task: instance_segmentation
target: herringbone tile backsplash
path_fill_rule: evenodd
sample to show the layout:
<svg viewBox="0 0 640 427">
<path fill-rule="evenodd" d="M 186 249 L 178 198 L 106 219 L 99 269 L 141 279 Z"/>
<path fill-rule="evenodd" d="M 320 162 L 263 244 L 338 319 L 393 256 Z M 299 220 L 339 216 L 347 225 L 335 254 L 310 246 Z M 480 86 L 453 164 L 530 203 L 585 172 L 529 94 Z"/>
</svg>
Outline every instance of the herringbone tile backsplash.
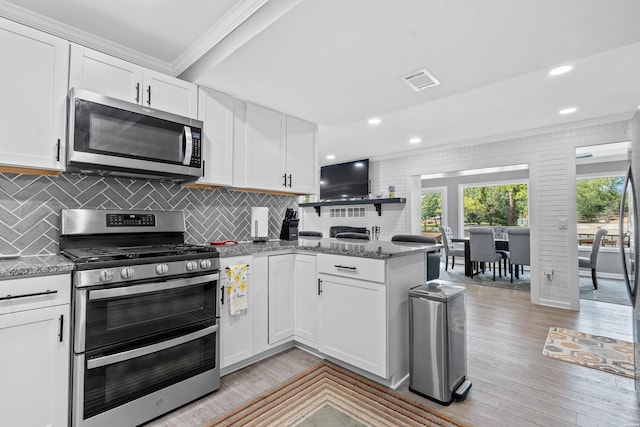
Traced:
<svg viewBox="0 0 640 427">
<path fill-rule="evenodd" d="M 173 210 L 184 211 L 187 231 L 186 242 L 202 244 L 210 241 L 227 239 L 250 240 L 250 224 L 251 206 L 269 206 L 269 238 L 278 238 L 286 207 L 297 208 L 297 197 L 233 191 L 225 189 L 193 189 L 169 182 L 137 179 L 104 177 L 64 173 L 56 177 L 0 173 L 0 254 L 46 255 L 59 253 L 60 210 L 66 208 L 117 209 L 140 210 Z"/>
</svg>

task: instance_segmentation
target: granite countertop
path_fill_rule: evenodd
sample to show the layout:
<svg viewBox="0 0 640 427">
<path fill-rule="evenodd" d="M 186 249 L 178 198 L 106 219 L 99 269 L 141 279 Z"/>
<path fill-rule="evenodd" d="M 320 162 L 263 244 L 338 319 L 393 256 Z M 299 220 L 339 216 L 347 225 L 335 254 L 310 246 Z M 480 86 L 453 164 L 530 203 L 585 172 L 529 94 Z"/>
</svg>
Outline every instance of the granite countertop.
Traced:
<svg viewBox="0 0 640 427">
<path fill-rule="evenodd" d="M 46 256 L 22 256 L 18 258 L 0 260 L 0 279 L 7 279 L 18 278 L 22 276 L 47 275 L 69 273 L 74 269 L 74 264 L 67 259 L 59 255 L 48 255 Z"/>
<path fill-rule="evenodd" d="M 295 241 L 272 241 L 260 243 L 244 242 L 228 246 L 216 246 L 220 253 L 221 257 L 229 257 L 276 251 L 297 250 L 311 251 L 321 253 L 384 259 L 412 254 L 420 252 L 431 252 L 444 247 L 440 244 L 422 244 L 373 240 L 322 238 L 305 237 Z"/>
</svg>

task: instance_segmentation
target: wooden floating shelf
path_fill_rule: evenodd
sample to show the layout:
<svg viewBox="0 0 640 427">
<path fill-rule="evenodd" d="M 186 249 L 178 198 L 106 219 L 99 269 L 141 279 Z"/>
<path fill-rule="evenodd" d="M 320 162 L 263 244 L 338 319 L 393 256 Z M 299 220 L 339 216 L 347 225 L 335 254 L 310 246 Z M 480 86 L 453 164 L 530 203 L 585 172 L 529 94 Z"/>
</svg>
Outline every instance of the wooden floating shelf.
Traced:
<svg viewBox="0 0 640 427">
<path fill-rule="evenodd" d="M 379 199 L 370 199 L 348 200 L 341 200 L 318 202 L 300 203 L 299 206 L 302 207 L 314 207 L 318 216 L 321 216 L 321 206 L 354 205 L 373 204 L 380 217 L 381 215 L 381 204 L 398 203 L 406 203 L 406 198 L 381 198 Z"/>
</svg>

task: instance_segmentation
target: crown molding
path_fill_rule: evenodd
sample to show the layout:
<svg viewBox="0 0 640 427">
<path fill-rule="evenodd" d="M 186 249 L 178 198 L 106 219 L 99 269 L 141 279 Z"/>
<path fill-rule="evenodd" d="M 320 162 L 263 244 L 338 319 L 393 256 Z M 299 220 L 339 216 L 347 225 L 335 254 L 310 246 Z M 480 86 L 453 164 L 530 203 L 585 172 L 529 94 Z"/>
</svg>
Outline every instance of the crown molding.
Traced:
<svg viewBox="0 0 640 427">
<path fill-rule="evenodd" d="M 171 64 L 175 76 L 179 75 L 198 60 L 246 21 L 257 11 L 270 0 L 241 0 L 218 21 L 215 23 L 201 36 L 182 54 Z"/>
<path fill-rule="evenodd" d="M 216 45 L 210 45 L 210 48 L 185 68 L 182 72 L 178 74 L 178 77 L 188 81 L 211 86 L 211 83 L 206 81 L 206 73 L 215 67 L 252 39 L 258 35 L 299 4 L 303 0 L 269 0 L 263 2 L 262 7 L 257 8 L 251 15 L 247 15 L 242 23 L 238 25 L 224 37 L 219 40 Z"/>
<path fill-rule="evenodd" d="M 175 75 L 171 64 L 122 45 L 97 36 L 31 11 L 4 0 L 0 0 L 0 16 L 16 22 L 70 41 L 102 52 L 139 65 L 148 68 L 167 74 Z"/>
</svg>

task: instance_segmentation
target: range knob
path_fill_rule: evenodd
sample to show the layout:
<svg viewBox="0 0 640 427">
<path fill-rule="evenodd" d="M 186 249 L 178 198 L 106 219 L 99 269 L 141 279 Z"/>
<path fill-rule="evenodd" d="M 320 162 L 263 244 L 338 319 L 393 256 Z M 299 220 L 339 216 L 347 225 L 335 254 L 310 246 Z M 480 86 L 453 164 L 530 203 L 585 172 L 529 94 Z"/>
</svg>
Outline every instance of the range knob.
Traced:
<svg viewBox="0 0 640 427">
<path fill-rule="evenodd" d="M 155 270 L 158 275 L 166 274 L 168 271 L 168 265 L 166 264 L 160 264 L 156 266 Z"/>
<path fill-rule="evenodd" d="M 207 259 L 205 259 L 200 261 L 200 267 L 203 269 L 207 269 L 211 267 L 211 260 Z"/>
<path fill-rule="evenodd" d="M 134 269 L 130 267 L 126 267 L 122 269 L 120 273 L 121 278 L 125 279 L 129 279 L 133 277 L 135 273 Z"/>
<path fill-rule="evenodd" d="M 107 282 L 112 280 L 113 278 L 113 272 L 110 270 L 102 270 L 99 274 L 99 281 L 102 282 Z"/>
<path fill-rule="evenodd" d="M 198 263 L 195 261 L 187 261 L 186 266 L 186 270 L 189 271 L 193 271 L 197 269 L 198 267 Z"/>
</svg>

